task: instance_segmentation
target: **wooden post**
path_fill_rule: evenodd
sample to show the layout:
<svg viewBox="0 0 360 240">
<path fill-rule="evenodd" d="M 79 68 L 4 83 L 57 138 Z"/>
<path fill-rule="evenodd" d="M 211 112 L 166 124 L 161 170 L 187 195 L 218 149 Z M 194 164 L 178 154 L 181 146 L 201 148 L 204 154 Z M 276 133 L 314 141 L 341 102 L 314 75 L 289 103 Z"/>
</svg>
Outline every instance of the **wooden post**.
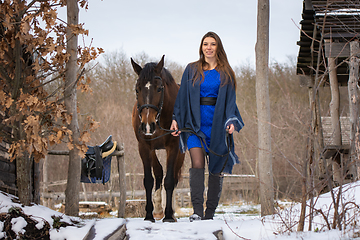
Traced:
<svg viewBox="0 0 360 240">
<path fill-rule="evenodd" d="M 81 184 L 83 189 L 84 195 L 84 200 L 87 201 L 88 201 L 87 196 L 87 192 L 86 188 L 85 183 L 82 182 Z"/>
<path fill-rule="evenodd" d="M 324 42 L 330 44 L 330 53 L 328 58 L 329 76 L 330 85 L 331 93 L 331 101 L 329 105 L 331 118 L 332 140 L 332 144 L 337 146 L 341 146 L 342 144 L 341 126 L 340 121 L 340 115 L 339 111 L 340 105 L 340 96 L 338 82 L 336 64 L 336 58 L 332 57 L 332 43 L 330 39 L 326 39 Z M 343 178 L 343 174 L 341 174 L 341 169 L 339 164 L 341 161 L 341 157 L 340 153 L 337 153 L 332 160 L 332 164 L 333 180 L 338 183 L 341 183 Z"/>
<path fill-rule="evenodd" d="M 43 183 L 41 191 L 43 192 L 43 193 L 48 191 L 48 173 L 47 168 L 48 164 L 48 155 L 45 155 L 45 158 L 41 160 L 43 165 L 42 168 L 42 179 Z M 46 200 L 44 198 L 43 201 L 42 205 L 46 206 L 44 207 L 48 207 L 50 206 Z"/>
<path fill-rule="evenodd" d="M 350 53 L 349 72 L 348 91 L 349 99 L 350 121 L 350 161 L 352 166 L 356 166 L 356 170 L 352 172 L 355 174 L 354 179 L 358 179 L 360 175 L 360 167 L 358 153 L 359 155 L 359 132 L 358 119 L 359 115 L 358 110 L 358 91 L 357 86 L 359 78 L 359 43 L 356 39 L 355 41 L 350 42 Z"/>
<path fill-rule="evenodd" d="M 122 152 L 122 154 L 116 155 L 118 164 L 119 178 L 120 193 L 119 202 L 118 217 L 121 218 L 125 218 L 125 214 L 126 198 L 126 179 L 125 164 L 125 160 L 123 146 L 121 146 Z"/>
</svg>

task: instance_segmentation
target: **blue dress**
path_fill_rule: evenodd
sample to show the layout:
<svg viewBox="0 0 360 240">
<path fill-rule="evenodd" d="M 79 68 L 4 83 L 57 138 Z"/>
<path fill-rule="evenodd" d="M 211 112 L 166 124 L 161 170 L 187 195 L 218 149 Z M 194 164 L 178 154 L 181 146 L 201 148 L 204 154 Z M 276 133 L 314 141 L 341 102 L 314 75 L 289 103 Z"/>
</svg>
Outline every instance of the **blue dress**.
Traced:
<svg viewBox="0 0 360 240">
<path fill-rule="evenodd" d="M 217 97 L 221 81 L 220 80 L 220 74 L 217 70 L 213 69 L 213 70 L 204 71 L 204 75 L 205 77 L 203 81 L 200 86 L 200 97 Z M 215 106 L 209 105 L 200 105 L 201 124 L 200 129 L 206 137 L 204 140 L 206 141 L 205 150 L 208 154 L 209 151 L 206 146 L 210 146 L 210 141 L 213 118 L 215 110 Z M 191 134 L 187 141 L 188 150 L 194 147 L 202 147 L 199 137 L 195 135 Z"/>
<path fill-rule="evenodd" d="M 221 172 L 226 173 L 231 173 L 234 164 L 239 163 L 239 159 L 235 153 L 233 137 L 233 134 L 230 135 L 230 146 L 228 144 L 226 133 L 226 128 L 231 124 L 235 126 L 235 131 L 239 132 L 244 126 L 240 113 L 236 104 L 236 92 L 233 84 L 225 84 L 219 86 L 212 124 L 210 148 L 216 153 L 225 155 L 230 147 L 230 154 L 225 156 L 216 155 L 209 152 L 209 162 L 208 166 L 209 172 L 216 174 Z M 174 107 L 173 115 L 173 119 L 177 121 L 179 129 L 188 128 L 192 129 L 198 135 L 205 139 L 206 137 L 201 128 L 201 120 L 204 119 L 201 115 L 200 94 L 200 81 L 193 81 L 197 71 L 197 62 L 187 65 L 182 76 L 180 89 L 179 90 Z M 180 141 L 179 146 L 182 153 L 185 153 L 188 148 L 187 143 L 187 139 L 189 138 L 190 132 L 185 131 L 180 133 Z M 219 71 L 221 80 L 228 78 L 223 72 Z"/>
</svg>

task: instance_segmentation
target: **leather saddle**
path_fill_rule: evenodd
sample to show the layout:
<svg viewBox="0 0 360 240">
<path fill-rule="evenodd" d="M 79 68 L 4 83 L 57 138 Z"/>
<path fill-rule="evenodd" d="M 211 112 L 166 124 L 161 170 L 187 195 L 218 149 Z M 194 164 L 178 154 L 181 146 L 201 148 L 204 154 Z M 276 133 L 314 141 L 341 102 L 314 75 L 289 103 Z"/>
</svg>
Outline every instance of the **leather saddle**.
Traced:
<svg viewBox="0 0 360 240">
<path fill-rule="evenodd" d="M 101 183 L 105 184 L 110 178 L 112 153 L 116 150 L 116 140 L 114 143 L 112 140 L 112 134 L 100 145 L 94 146 L 89 146 L 84 158 L 81 161 L 81 182 L 90 183 Z"/>
</svg>

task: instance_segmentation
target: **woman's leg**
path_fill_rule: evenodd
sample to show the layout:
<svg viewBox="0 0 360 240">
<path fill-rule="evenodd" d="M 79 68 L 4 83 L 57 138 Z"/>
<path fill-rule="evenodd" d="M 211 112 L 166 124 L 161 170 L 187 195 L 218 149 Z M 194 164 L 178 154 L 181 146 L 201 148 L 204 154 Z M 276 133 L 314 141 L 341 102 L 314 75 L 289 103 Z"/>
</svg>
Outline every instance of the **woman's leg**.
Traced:
<svg viewBox="0 0 360 240">
<path fill-rule="evenodd" d="M 204 219 L 213 219 L 215 211 L 218 205 L 221 194 L 223 181 L 223 177 L 219 174 L 213 174 L 209 173 L 207 197 L 205 214 Z"/>
<path fill-rule="evenodd" d="M 204 154 L 201 148 L 196 147 L 189 150 L 191 158 L 192 166 L 189 171 L 190 175 L 190 180 L 189 178 L 190 185 L 190 189 L 191 199 L 193 207 L 194 213 L 190 218 L 190 221 L 199 220 L 203 218 L 204 212 L 203 206 L 204 202 L 204 171 L 205 161 Z"/>
<path fill-rule="evenodd" d="M 198 147 L 194 147 L 189 150 L 191 159 L 192 167 L 193 168 L 204 168 L 205 166 L 205 158 L 203 149 Z"/>
</svg>

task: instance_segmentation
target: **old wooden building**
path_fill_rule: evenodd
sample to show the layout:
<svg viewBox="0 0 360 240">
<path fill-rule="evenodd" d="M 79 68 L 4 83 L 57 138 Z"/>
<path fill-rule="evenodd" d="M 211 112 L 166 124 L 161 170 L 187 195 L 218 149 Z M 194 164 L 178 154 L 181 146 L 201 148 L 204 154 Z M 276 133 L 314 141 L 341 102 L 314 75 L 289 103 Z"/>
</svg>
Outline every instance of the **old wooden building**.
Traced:
<svg viewBox="0 0 360 240">
<path fill-rule="evenodd" d="M 4 141 L 0 141 L 0 190 L 6 192 L 16 195 L 17 194 L 16 181 L 16 169 L 15 160 L 14 162 L 10 162 L 9 154 L 8 153 L 9 143 L 8 143 Z M 0 122 L 3 118 L 5 114 L 0 111 Z M 10 129 L 5 129 L 2 131 L 10 133 Z"/>
<path fill-rule="evenodd" d="M 326 168 L 331 166 L 333 182 L 341 183 L 358 179 L 360 169 L 358 160 L 359 148 L 359 103 L 358 92 L 359 64 L 360 12 L 360 1 L 336 0 L 303 0 L 303 7 L 299 45 L 299 52 L 297 60 L 297 73 L 300 78 L 300 84 L 309 89 L 310 106 L 312 115 L 311 134 L 312 132 L 311 142 L 309 150 L 310 162 L 317 162 L 320 166 L 320 176 L 326 172 Z M 345 85 L 348 89 L 349 110 L 343 120 L 350 123 L 343 125 L 339 110 L 340 99 L 339 88 Z M 319 103 L 318 89 L 325 86 L 331 88 L 331 103 Z M 320 112 L 319 104 L 330 104 L 330 117 L 327 121 L 327 126 L 323 128 L 322 116 Z M 325 135 L 331 140 L 324 140 Z"/>
<path fill-rule="evenodd" d="M 18 189 L 16 183 L 16 178 L 17 174 L 16 167 L 16 160 L 10 162 L 10 157 L 8 153 L 8 150 L 10 146 L 10 143 L 5 141 L 0 141 L 0 191 L 12 194 L 18 196 Z M 34 162 L 35 161 L 29 160 L 32 161 L 31 167 L 32 166 L 29 170 L 31 174 L 31 181 L 29 185 L 31 189 L 31 201 L 35 203 L 40 203 L 40 186 L 39 188 L 40 179 L 39 164 Z M 11 134 L 10 128 L 4 127 L 3 131 L 5 131 Z M 0 110 L 0 123 L 4 115 Z"/>
</svg>

